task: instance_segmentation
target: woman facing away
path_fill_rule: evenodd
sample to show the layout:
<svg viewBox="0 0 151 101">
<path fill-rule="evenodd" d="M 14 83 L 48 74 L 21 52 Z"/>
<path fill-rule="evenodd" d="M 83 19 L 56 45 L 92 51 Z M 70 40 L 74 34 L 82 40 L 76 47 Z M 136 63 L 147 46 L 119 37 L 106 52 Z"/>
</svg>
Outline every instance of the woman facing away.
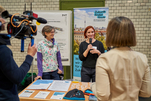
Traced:
<svg viewBox="0 0 151 101">
<path fill-rule="evenodd" d="M 101 55 L 99 57 L 97 60 L 96 67 L 96 82 L 91 85 L 91 88 L 98 100 L 99 101 L 138 101 L 138 97 L 150 97 L 151 95 L 150 70 L 147 57 L 143 54 L 139 52 L 137 52 L 131 49 L 131 46 L 136 46 L 136 35 L 134 26 L 132 22 L 129 18 L 123 17 L 116 17 L 110 20 L 107 28 L 106 39 L 106 44 L 108 47 L 113 46 L 114 48 L 109 51 L 108 52 Z"/>
<path fill-rule="evenodd" d="M 63 73 L 63 69 L 61 60 L 61 56 L 58 44 L 57 43 L 54 38 L 54 35 L 55 31 L 54 27 L 47 25 L 45 26 L 44 26 L 42 30 L 42 34 L 45 38 L 41 41 L 38 43 L 37 58 L 38 74 L 36 78 L 34 79 L 36 80 L 40 78 L 41 79 L 47 79 L 60 80 L 59 74 L 62 74 Z"/>
<path fill-rule="evenodd" d="M 81 82 L 91 82 L 89 81 L 95 82 L 95 69 L 96 61 L 99 55 L 102 55 L 100 54 L 104 53 L 104 48 L 102 42 L 98 41 L 95 38 L 94 40 L 95 36 L 95 29 L 91 26 L 87 26 L 85 29 L 84 33 L 84 37 L 87 38 L 86 41 L 81 42 L 79 49 L 79 57 L 82 62 L 81 77 Z"/>
</svg>

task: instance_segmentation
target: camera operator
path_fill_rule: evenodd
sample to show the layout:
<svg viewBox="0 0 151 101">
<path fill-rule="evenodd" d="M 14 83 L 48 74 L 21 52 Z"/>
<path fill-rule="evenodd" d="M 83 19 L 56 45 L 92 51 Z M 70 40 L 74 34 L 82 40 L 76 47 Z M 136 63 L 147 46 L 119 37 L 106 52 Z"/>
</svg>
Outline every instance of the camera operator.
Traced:
<svg viewBox="0 0 151 101">
<path fill-rule="evenodd" d="M 31 47 L 31 43 L 29 44 L 27 52 L 27 56 L 26 56 L 25 60 L 19 68 L 13 58 L 13 56 L 12 52 L 6 45 L 10 44 L 10 40 L 9 37 L 6 36 L 9 34 L 4 34 L 0 33 L 0 101 L 19 101 L 18 93 L 17 88 L 17 84 L 21 83 L 24 78 L 29 70 L 33 59 L 33 57 L 37 51 L 35 44 Z M 0 16 L 1 27 L 1 29 L 0 31 L 4 30 L 5 26 L 5 20 Z M 1 16 L 2 11 L 4 11 L 4 8 L 0 6 L 0 14 Z"/>
</svg>

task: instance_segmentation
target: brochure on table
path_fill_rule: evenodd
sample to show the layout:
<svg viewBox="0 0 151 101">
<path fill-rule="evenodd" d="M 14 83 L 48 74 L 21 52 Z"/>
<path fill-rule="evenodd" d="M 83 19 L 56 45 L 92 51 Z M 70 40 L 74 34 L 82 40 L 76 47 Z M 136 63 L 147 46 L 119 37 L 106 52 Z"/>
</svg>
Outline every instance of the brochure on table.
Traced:
<svg viewBox="0 0 151 101">
<path fill-rule="evenodd" d="M 36 81 L 31 85 L 26 89 L 47 89 L 53 81 L 54 80 L 38 80 Z"/>
<path fill-rule="evenodd" d="M 62 100 L 65 94 L 64 92 L 54 92 L 54 93 L 51 98 L 52 99 Z"/>
<path fill-rule="evenodd" d="M 20 97 L 29 97 L 35 92 L 32 90 L 26 90 L 22 92 L 19 96 Z"/>
<path fill-rule="evenodd" d="M 33 98 L 38 98 L 45 99 L 48 95 L 50 92 L 46 91 L 39 91 L 39 93 Z"/>
<path fill-rule="evenodd" d="M 71 81 L 66 81 L 58 80 L 54 80 L 50 87 L 49 86 L 48 90 L 57 91 L 68 91 L 69 87 L 71 83 Z"/>
</svg>

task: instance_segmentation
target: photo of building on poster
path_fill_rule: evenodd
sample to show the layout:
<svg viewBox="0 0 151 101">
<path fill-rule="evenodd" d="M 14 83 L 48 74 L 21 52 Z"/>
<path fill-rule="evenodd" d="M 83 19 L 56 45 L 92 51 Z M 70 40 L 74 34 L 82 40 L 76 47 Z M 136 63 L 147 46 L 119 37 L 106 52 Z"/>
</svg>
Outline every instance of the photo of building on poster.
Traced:
<svg viewBox="0 0 151 101">
<path fill-rule="evenodd" d="M 74 55 L 74 59 L 75 59 L 77 60 L 74 60 L 73 72 L 73 79 L 75 78 L 76 81 L 79 81 L 79 77 L 82 77 L 80 76 L 81 70 L 82 62 L 79 62 L 81 61 L 76 58 L 78 58 L 77 54 L 78 56 L 79 47 L 80 43 L 86 40 L 84 37 L 84 31 L 87 26 L 93 26 L 95 30 L 95 39 L 102 42 L 105 49 L 106 51 L 107 49 L 107 47 L 105 43 L 106 33 L 106 31 L 108 23 L 108 18 L 109 8 L 105 7 L 96 7 L 92 8 L 75 8 L 74 11 L 74 51 L 73 49 Z"/>
</svg>

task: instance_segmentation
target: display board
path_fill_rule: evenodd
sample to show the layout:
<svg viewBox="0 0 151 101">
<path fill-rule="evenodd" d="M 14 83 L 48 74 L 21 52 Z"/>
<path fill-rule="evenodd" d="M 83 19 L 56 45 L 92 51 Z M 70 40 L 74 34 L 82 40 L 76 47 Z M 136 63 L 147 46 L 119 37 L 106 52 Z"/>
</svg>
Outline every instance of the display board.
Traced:
<svg viewBox="0 0 151 101">
<path fill-rule="evenodd" d="M 70 66 L 71 64 L 72 41 L 71 38 L 72 40 L 72 12 L 69 10 L 61 10 L 57 11 L 34 11 L 34 13 L 38 14 L 38 17 L 41 17 L 47 20 L 47 24 L 43 24 L 37 25 L 37 35 L 33 38 L 35 38 L 35 44 L 37 45 L 39 41 L 43 40 L 44 38 L 44 36 L 42 34 L 42 29 L 45 25 L 49 25 L 54 27 L 56 31 L 54 37 L 58 44 L 60 49 L 61 54 L 61 58 L 63 66 Z M 35 55 L 34 60 L 34 65 L 37 65 L 37 55 Z M 35 24 L 37 23 L 35 22 L 34 22 Z"/>
<path fill-rule="evenodd" d="M 73 60 L 73 80 L 77 81 L 81 81 L 81 75 L 82 61 L 80 60 L 78 54 L 79 56 L 79 47 L 80 43 L 86 40 L 84 37 L 84 31 L 87 26 L 93 26 L 95 30 L 95 39 L 102 42 L 105 49 L 106 51 L 106 47 L 107 48 L 105 43 L 106 33 L 106 29 L 108 24 L 109 8 L 107 7 L 91 7 L 87 8 L 74 8 L 74 48 L 73 53 L 74 51 Z"/>
</svg>

